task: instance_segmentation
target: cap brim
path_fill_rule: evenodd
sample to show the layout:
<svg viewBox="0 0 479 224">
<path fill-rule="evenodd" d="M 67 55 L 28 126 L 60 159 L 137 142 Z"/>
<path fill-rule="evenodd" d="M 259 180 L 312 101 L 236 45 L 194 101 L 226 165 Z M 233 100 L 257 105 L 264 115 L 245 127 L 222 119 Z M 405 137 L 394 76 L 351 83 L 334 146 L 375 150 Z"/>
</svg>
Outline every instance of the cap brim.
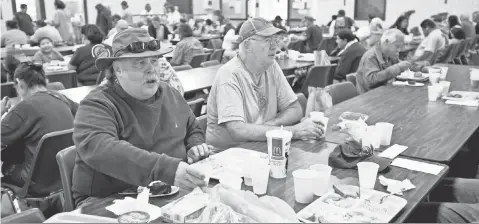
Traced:
<svg viewBox="0 0 479 224">
<path fill-rule="evenodd" d="M 372 162 L 378 164 L 379 166 L 378 172 L 381 172 L 385 170 L 392 162 L 392 160 L 385 158 L 380 157 L 373 155 L 361 161 L 366 162 Z"/>
<path fill-rule="evenodd" d="M 96 58 L 95 64 L 97 68 L 101 71 L 102 71 L 110 67 L 113 62 L 114 61 L 118 59 L 131 58 L 142 58 L 147 57 L 160 56 L 168 53 L 174 50 L 173 49 L 172 47 L 168 47 L 170 48 L 160 48 L 160 50 L 156 51 L 147 51 L 140 53 L 130 53 L 124 54 L 119 57 L 101 57 L 97 59 Z"/>
<path fill-rule="evenodd" d="M 273 26 L 268 28 L 267 28 L 256 33 L 256 35 L 262 36 L 265 37 L 271 36 L 278 33 L 283 32 L 284 32 L 284 30 L 277 28 Z"/>
</svg>

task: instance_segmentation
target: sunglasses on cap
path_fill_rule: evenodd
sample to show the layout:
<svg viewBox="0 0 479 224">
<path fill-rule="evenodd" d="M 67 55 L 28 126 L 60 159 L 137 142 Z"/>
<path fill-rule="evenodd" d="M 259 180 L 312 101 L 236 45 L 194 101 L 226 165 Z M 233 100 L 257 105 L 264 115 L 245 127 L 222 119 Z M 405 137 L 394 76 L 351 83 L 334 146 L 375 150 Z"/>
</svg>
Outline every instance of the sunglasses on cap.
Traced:
<svg viewBox="0 0 479 224">
<path fill-rule="evenodd" d="M 147 42 L 143 42 L 139 41 L 129 44 L 122 49 L 116 52 L 114 56 L 115 57 L 122 55 L 122 54 L 127 52 L 132 53 L 142 53 L 148 50 L 152 51 L 156 51 L 160 49 L 160 40 L 155 39 Z"/>
</svg>

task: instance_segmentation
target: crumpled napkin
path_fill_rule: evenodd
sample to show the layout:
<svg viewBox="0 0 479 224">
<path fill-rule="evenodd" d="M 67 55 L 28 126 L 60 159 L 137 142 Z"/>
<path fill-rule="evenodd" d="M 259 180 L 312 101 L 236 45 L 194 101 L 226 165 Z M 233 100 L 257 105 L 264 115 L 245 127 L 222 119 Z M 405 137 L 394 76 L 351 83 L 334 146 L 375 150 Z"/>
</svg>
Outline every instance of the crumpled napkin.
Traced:
<svg viewBox="0 0 479 224">
<path fill-rule="evenodd" d="M 424 86 L 424 84 L 422 83 L 417 82 L 414 84 L 409 84 L 408 81 L 393 81 L 392 84 L 394 86 Z"/>
<path fill-rule="evenodd" d="M 354 140 L 360 143 L 366 132 L 368 125 L 362 120 L 354 121 L 348 120 L 344 120 L 337 124 L 333 129 L 334 129 L 341 132 L 346 133 Z"/>
<path fill-rule="evenodd" d="M 412 184 L 410 180 L 408 179 L 401 181 L 386 178 L 382 175 L 377 178 L 381 181 L 380 182 L 383 186 L 387 186 L 387 191 L 391 193 L 392 194 L 399 195 L 403 195 L 403 192 L 416 188 L 416 186 Z"/>
<path fill-rule="evenodd" d="M 162 214 L 161 208 L 154 205 L 148 203 L 149 195 L 149 190 L 145 190 L 137 196 L 138 199 L 133 198 L 129 197 L 125 197 L 124 199 L 119 199 L 112 201 L 115 203 L 105 208 L 108 210 L 116 214 L 117 215 L 121 215 L 128 212 L 135 211 L 142 211 L 148 213 L 150 216 L 150 221 L 158 219 Z"/>
</svg>

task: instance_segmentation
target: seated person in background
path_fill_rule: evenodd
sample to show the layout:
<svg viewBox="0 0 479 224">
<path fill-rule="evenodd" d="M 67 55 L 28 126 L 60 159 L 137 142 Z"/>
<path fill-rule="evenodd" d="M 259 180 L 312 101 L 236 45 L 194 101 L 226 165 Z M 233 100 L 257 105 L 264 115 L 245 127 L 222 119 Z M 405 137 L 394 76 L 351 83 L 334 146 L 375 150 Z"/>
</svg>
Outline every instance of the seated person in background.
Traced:
<svg viewBox="0 0 479 224">
<path fill-rule="evenodd" d="M 79 48 L 76 51 L 73 55 L 67 67 L 72 70 L 76 70 L 77 74 L 78 83 L 81 85 L 95 85 L 100 71 L 99 71 L 95 65 L 95 59 L 92 52 L 94 46 L 98 44 L 102 44 L 103 36 L 102 31 L 95 25 L 88 24 L 82 27 L 81 32 L 83 36 L 86 45 Z"/>
<path fill-rule="evenodd" d="M 292 41 L 306 41 L 306 52 L 314 52 L 314 51 L 319 49 L 319 46 L 322 40 L 323 40 L 323 36 L 322 31 L 320 27 L 314 24 L 315 19 L 313 17 L 309 16 L 305 16 L 303 23 L 306 24 L 307 28 L 304 34 L 300 36 L 294 35 L 292 37 Z"/>
<path fill-rule="evenodd" d="M 158 16 L 154 16 L 151 20 L 151 23 L 148 27 L 148 32 L 150 36 L 161 41 L 166 40 L 168 40 L 168 35 L 172 34 L 171 33 L 168 28 L 165 24 L 166 23 L 162 22 Z"/>
<path fill-rule="evenodd" d="M 334 27 L 335 20 L 337 19 L 337 15 L 332 15 L 331 21 L 328 22 L 327 26 L 329 27 L 333 26 L 331 27 Z"/>
<path fill-rule="evenodd" d="M 14 73 L 15 83 L 15 87 L 21 101 L 13 107 L 9 108 L 9 98 L 2 99 L 1 106 L 1 115 L 2 113 L 1 129 L 2 159 L 4 163 L 2 169 L 7 171 L 2 181 L 11 184 L 18 186 L 23 186 L 25 180 L 27 180 L 33 158 L 36 153 L 36 147 L 40 140 L 44 135 L 55 131 L 59 131 L 73 128 L 73 121 L 78 105 L 59 93 L 46 88 L 47 80 L 41 64 L 35 64 L 31 62 L 20 63 Z M 21 154 L 24 158 L 18 158 Z M 17 161 L 23 161 L 18 164 Z M 2 146 L 6 146 L 5 150 Z"/>
<path fill-rule="evenodd" d="M 106 37 L 106 38 L 110 38 L 112 36 L 116 33 L 117 33 L 117 29 L 116 28 L 118 21 L 122 20 L 121 19 L 121 16 L 117 14 L 116 14 L 112 16 L 112 27 L 113 27 L 108 33 Z"/>
<path fill-rule="evenodd" d="M 474 27 L 474 23 L 470 20 L 470 16 L 467 14 L 461 14 L 460 17 L 461 22 L 462 26 L 464 29 L 465 33 L 465 37 L 468 38 L 472 38 L 476 36 L 475 28 Z"/>
<path fill-rule="evenodd" d="M 7 31 L 2 34 L 1 37 L 1 47 L 9 47 L 15 45 L 20 45 L 27 44 L 28 38 L 26 34 L 18 28 L 17 23 L 15 20 L 8 20 L 10 21 L 6 21 L 6 25 Z"/>
<path fill-rule="evenodd" d="M 273 23 L 273 27 L 274 25 L 275 27 L 283 30 L 286 31 L 286 29 L 283 24 L 283 20 L 279 15 L 277 16 L 276 16 L 272 23 Z"/>
<path fill-rule="evenodd" d="M 461 40 L 465 40 L 466 39 L 466 35 L 465 30 L 461 27 L 453 27 L 451 30 L 451 35 L 452 39 L 449 40 L 449 44 L 457 43 Z"/>
<path fill-rule="evenodd" d="M 205 22 L 204 28 L 204 32 L 202 33 L 207 34 L 214 32 L 216 32 L 217 31 L 215 25 L 212 20 L 208 19 Z"/>
<path fill-rule="evenodd" d="M 384 32 L 383 27 L 383 22 L 380 18 L 376 17 L 370 20 L 369 26 L 365 26 L 358 29 L 359 30 L 355 33 L 360 43 L 365 47 L 369 49 L 379 42 L 383 32 Z"/>
<path fill-rule="evenodd" d="M 229 19 L 225 19 L 225 24 L 220 26 L 220 30 L 222 35 L 224 36 L 226 35 L 228 31 L 233 30 L 234 32 L 235 28 L 234 25 L 231 23 Z"/>
<path fill-rule="evenodd" d="M 339 49 L 341 49 L 337 55 L 341 58 L 339 62 L 334 75 L 334 79 L 341 81 L 345 80 L 347 74 L 353 73 L 357 71 L 359 63 L 362 57 L 366 51 L 366 48 L 357 41 L 357 37 L 349 30 L 342 30 L 338 32 L 336 41 Z"/>
<path fill-rule="evenodd" d="M 414 223 L 464 223 L 479 222 L 479 179 L 447 178 L 446 177 L 430 194 L 430 202 L 425 202 L 419 205 L 412 213 L 407 220 L 407 222 Z"/>
<path fill-rule="evenodd" d="M 132 28 L 118 34 L 114 39 L 112 56 L 97 58 L 96 64 L 100 71 L 104 71 L 108 82 L 89 93 L 81 103 L 75 118 L 73 138 L 77 152 L 77 159 L 73 173 L 72 188 L 75 204 L 87 203 L 125 190 L 133 186 L 146 186 L 153 181 L 159 180 L 170 185 L 174 185 L 186 190 L 191 190 L 197 186 L 206 186 L 203 173 L 187 165 L 208 157 L 209 149 L 205 143 L 205 137 L 193 113 L 180 92 L 161 82 L 158 57 L 168 52 L 160 49 L 159 41 L 151 38 L 146 30 L 139 28 Z M 143 47 L 131 44 L 138 41 L 146 43 Z M 142 53 L 134 53 L 130 50 L 143 51 Z"/>
<path fill-rule="evenodd" d="M 337 17 L 335 21 L 334 28 L 334 32 L 336 33 L 340 31 L 342 29 L 347 29 L 353 31 L 357 30 L 356 29 L 355 21 L 346 15 L 345 11 L 343 10 L 339 10 L 338 13 Z"/>
<path fill-rule="evenodd" d="M 193 33 L 191 27 L 186 24 L 180 24 L 178 27 L 178 35 L 180 36 L 180 40 L 177 44 L 175 48 L 173 56 L 170 62 L 173 66 L 184 65 L 190 64 L 191 61 L 194 55 L 199 54 L 204 54 L 203 45 L 197 38 L 193 37 Z"/>
<path fill-rule="evenodd" d="M 395 23 L 390 27 L 390 29 L 394 29 L 392 28 L 399 29 L 405 36 L 409 35 L 408 29 L 409 21 L 409 17 L 407 17 L 403 15 L 402 15 L 400 16 L 399 16 Z"/>
<path fill-rule="evenodd" d="M 112 42 L 114 37 L 116 34 L 129 28 L 128 22 L 125 20 L 119 20 L 116 25 L 115 28 L 116 29 L 111 29 L 117 31 L 111 34 L 108 39 L 104 40 L 103 43 L 108 45 L 111 46 L 112 46 Z"/>
<path fill-rule="evenodd" d="M 205 20 L 203 19 L 197 19 L 194 24 L 193 29 L 193 35 L 196 36 L 200 36 L 205 33 Z"/>
<path fill-rule="evenodd" d="M 407 70 L 411 67 L 411 63 L 407 61 L 398 62 L 398 58 L 399 50 L 404 47 L 404 35 L 399 29 L 390 29 L 385 31 L 379 43 L 364 54 L 361 60 L 356 75 L 358 93 L 364 93 L 370 90 L 386 84 L 390 80 L 401 74 L 402 72 Z"/>
<path fill-rule="evenodd" d="M 270 130 L 278 129 L 282 126 L 293 133 L 293 139 L 312 138 L 318 138 L 323 134 L 322 125 L 314 123 L 309 118 L 298 124 L 303 115 L 303 110 L 277 62 L 275 60 L 275 54 L 279 44 L 278 34 L 283 31 L 275 27 L 269 22 L 262 18 L 254 18 L 244 22 L 239 32 L 240 40 L 239 54 L 224 65 L 219 69 L 208 98 L 207 143 L 224 150 L 243 141 L 266 141 L 265 133 Z"/>
<path fill-rule="evenodd" d="M 235 29 L 230 29 L 223 38 L 222 48 L 225 49 L 224 56 L 224 57 L 228 58 L 228 59 L 233 57 L 236 56 L 238 47 L 237 41 L 239 37 L 239 31 L 243 23 L 241 21 Z"/>
<path fill-rule="evenodd" d="M 443 34 L 440 29 L 437 28 L 435 23 L 429 19 L 425 19 L 420 25 L 426 38 L 422 41 L 416 50 L 414 54 L 413 61 L 428 61 L 436 51 L 443 47 L 445 47 L 447 43 L 447 36 Z"/>
<path fill-rule="evenodd" d="M 48 63 L 52 61 L 53 60 L 57 60 L 64 61 L 62 54 L 55 49 L 54 49 L 52 40 L 47 37 L 43 37 L 45 38 L 40 39 L 39 43 L 40 45 L 40 50 L 38 50 L 35 54 L 32 59 L 35 62 L 42 63 Z"/>
<path fill-rule="evenodd" d="M 59 43 L 63 41 L 61 36 L 57 29 L 54 27 L 49 25 L 43 20 L 38 20 L 36 23 L 38 28 L 33 35 L 30 40 L 33 44 L 39 44 L 41 38 L 47 37 L 52 40 L 54 44 Z"/>
</svg>

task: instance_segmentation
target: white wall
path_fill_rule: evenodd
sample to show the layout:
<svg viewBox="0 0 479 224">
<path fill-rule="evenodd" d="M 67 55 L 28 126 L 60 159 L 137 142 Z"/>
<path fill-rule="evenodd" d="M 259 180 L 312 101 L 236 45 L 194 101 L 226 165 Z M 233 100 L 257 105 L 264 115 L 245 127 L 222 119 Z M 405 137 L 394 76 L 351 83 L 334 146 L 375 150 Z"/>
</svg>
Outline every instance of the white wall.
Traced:
<svg viewBox="0 0 479 224">
<path fill-rule="evenodd" d="M 205 8 L 209 7 L 208 6 L 208 0 L 193 0 L 193 14 L 206 14 L 206 12 Z M 219 0 L 211 0 L 212 3 L 211 8 L 214 10 L 219 10 L 220 8 L 220 4 Z"/>
</svg>

